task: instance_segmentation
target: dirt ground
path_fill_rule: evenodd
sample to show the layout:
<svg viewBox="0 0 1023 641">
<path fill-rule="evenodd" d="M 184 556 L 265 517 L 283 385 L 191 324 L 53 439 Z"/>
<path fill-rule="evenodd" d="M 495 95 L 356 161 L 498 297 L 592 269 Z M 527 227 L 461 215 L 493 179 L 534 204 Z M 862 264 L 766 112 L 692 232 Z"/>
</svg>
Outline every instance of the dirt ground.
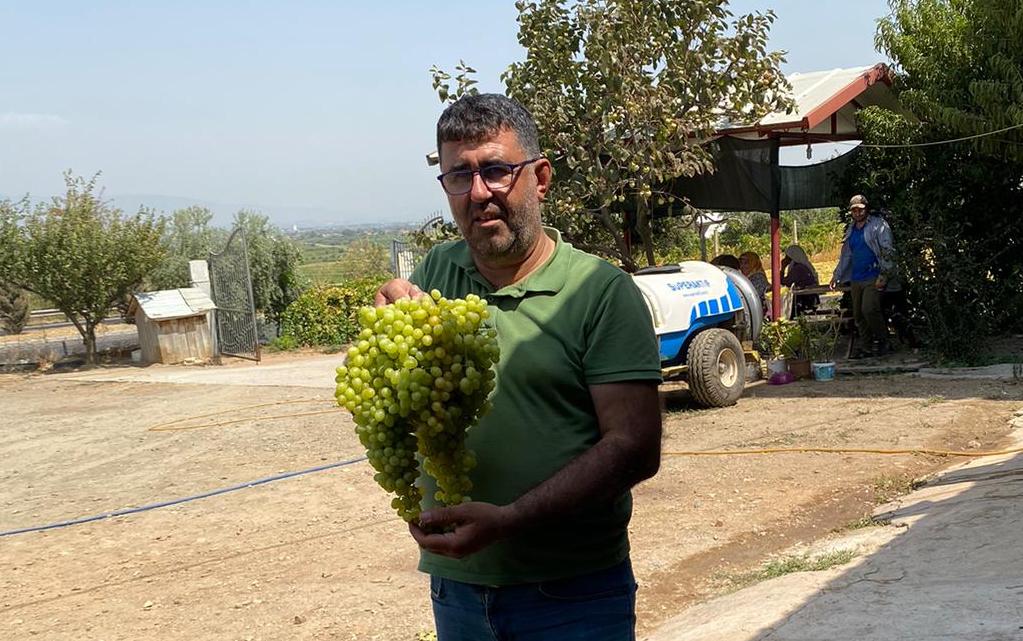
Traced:
<svg viewBox="0 0 1023 641">
<path fill-rule="evenodd" d="M 149 511 L 68 527 L 0 537 L 0 639 L 171 640 L 381 639 L 407 641 L 432 628 L 426 577 L 415 572 L 416 549 L 403 524 L 393 516 L 366 463 L 361 462 Z M 332 407 L 329 389 L 74 381 L 61 374 L 0 376 L 0 532 L 179 498 L 361 456 L 349 419 Z M 783 454 L 766 456 L 691 457 L 666 455 L 659 475 L 635 489 L 635 515 L 631 526 L 641 635 L 689 605 L 726 588 L 728 575 L 750 568 L 795 543 L 815 539 L 860 520 L 885 495 L 951 462 L 937 457 L 834 454 Z M 735 408 L 695 411 L 683 392 L 666 390 L 665 451 L 806 446 L 904 448 L 995 449 L 1008 431 L 1007 419 L 1023 398 L 1022 385 L 979 381 L 928 381 L 904 376 L 751 388 Z"/>
</svg>

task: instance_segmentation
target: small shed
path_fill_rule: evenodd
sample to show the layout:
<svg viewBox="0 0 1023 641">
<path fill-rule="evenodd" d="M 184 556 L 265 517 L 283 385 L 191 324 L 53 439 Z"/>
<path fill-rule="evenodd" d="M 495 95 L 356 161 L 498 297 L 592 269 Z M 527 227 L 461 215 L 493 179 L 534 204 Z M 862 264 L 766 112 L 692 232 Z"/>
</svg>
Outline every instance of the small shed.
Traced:
<svg viewBox="0 0 1023 641">
<path fill-rule="evenodd" d="M 182 288 L 134 294 L 129 307 L 129 314 L 134 317 L 138 332 L 143 362 L 172 364 L 190 360 L 207 360 L 213 357 L 213 342 L 207 314 L 216 307 L 208 295 L 198 288 Z"/>
</svg>

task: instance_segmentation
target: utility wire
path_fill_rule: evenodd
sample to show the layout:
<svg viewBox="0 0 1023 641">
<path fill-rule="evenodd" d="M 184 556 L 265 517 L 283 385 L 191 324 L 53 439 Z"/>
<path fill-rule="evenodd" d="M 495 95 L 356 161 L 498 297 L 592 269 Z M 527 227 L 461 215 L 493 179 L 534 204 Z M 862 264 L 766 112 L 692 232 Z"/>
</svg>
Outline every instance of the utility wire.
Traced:
<svg viewBox="0 0 1023 641">
<path fill-rule="evenodd" d="M 1017 129 L 1023 128 L 1023 123 L 992 131 L 959 138 L 939 141 L 933 141 L 921 143 L 893 144 L 882 145 L 841 141 L 831 141 L 824 139 L 819 139 L 815 142 L 830 142 L 834 144 L 879 149 L 910 148 L 936 146 L 972 140 L 994 135 Z"/>
</svg>

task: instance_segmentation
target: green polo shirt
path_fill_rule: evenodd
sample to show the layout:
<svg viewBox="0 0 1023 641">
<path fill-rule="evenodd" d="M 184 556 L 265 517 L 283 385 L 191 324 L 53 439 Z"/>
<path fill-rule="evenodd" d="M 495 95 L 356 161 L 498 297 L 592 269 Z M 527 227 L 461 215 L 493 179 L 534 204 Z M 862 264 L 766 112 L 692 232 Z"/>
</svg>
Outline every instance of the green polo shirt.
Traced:
<svg viewBox="0 0 1023 641">
<path fill-rule="evenodd" d="M 556 242 L 555 252 L 547 262 L 524 280 L 497 290 L 476 270 L 465 241 L 446 242 L 430 251 L 410 279 L 426 292 L 436 288 L 448 297 L 463 297 L 471 293 L 486 297 L 501 351 L 491 412 L 469 431 L 466 444 L 477 453 L 478 467 L 472 471 L 472 499 L 504 506 L 547 479 L 597 442 L 600 434 L 589 385 L 627 381 L 660 381 L 659 351 L 648 310 L 629 274 L 564 242 L 556 230 L 545 229 Z M 629 550 L 627 527 L 631 514 L 631 494 L 626 492 L 610 505 L 582 505 L 556 522 L 497 543 L 458 561 L 421 551 L 420 571 L 468 583 L 497 586 L 557 579 L 607 568 L 625 559 Z M 424 507 L 432 506 L 435 483 L 423 474 Z"/>
</svg>

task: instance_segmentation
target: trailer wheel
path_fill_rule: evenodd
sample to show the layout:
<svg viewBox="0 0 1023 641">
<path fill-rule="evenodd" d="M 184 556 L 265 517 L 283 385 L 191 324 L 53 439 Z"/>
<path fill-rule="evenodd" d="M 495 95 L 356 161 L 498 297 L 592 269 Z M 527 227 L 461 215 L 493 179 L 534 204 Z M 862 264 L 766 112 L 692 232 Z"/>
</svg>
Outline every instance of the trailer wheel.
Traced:
<svg viewBox="0 0 1023 641">
<path fill-rule="evenodd" d="M 745 361 L 742 346 L 735 335 L 725 329 L 713 328 L 702 331 L 693 338 L 688 351 L 688 385 L 692 395 L 697 403 L 705 407 L 722 407 L 733 405 L 742 394 L 745 383 Z"/>
</svg>

